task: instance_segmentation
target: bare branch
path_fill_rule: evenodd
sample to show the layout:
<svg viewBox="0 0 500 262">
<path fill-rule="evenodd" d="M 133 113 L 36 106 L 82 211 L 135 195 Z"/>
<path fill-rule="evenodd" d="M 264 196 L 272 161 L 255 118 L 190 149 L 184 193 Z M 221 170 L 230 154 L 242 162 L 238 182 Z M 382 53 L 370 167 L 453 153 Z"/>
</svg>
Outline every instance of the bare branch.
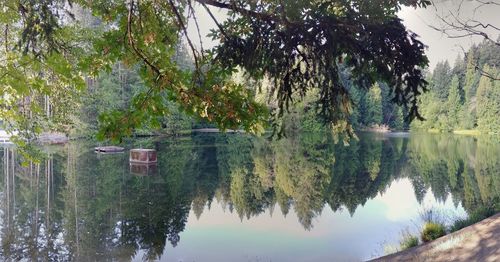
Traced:
<svg viewBox="0 0 500 262">
<path fill-rule="evenodd" d="M 218 28 L 225 37 L 227 38 L 229 37 L 226 33 L 222 26 L 218 21 L 210 10 L 205 3 L 201 3 L 201 4 L 205 9 Z"/>
<path fill-rule="evenodd" d="M 488 6 L 500 6 L 500 2 L 480 0 L 475 1 L 480 4 L 475 7 L 471 18 L 462 18 L 461 12 L 464 1 L 462 0 L 456 11 L 448 10 L 448 16 L 437 15 L 437 17 L 443 25 L 441 26 L 429 26 L 432 28 L 444 34 L 450 38 L 459 38 L 477 36 L 484 38 L 484 39 L 493 43 L 498 46 L 500 46 L 500 41 L 495 39 L 493 31 L 497 31 L 500 35 L 500 27 L 492 24 L 493 23 L 484 23 L 475 18 L 477 12 L 481 7 Z"/>
<path fill-rule="evenodd" d="M 179 12 L 172 0 L 168 1 L 176 17 L 178 24 L 180 28 L 183 32 L 185 36 L 192 51 L 194 58 L 197 72 L 200 67 L 198 55 L 198 53 L 191 40 L 188 35 L 186 26 L 184 24 L 182 17 Z"/>
<path fill-rule="evenodd" d="M 231 10 L 250 17 L 256 18 L 260 20 L 267 21 L 271 21 L 278 22 L 283 20 L 279 17 L 273 14 L 261 13 L 250 10 L 240 7 L 237 6 L 235 1 L 229 1 L 230 3 L 216 1 L 214 0 L 194 0 L 202 4 L 204 4 L 216 7 L 223 9 Z"/>
<path fill-rule="evenodd" d="M 203 60 L 204 52 L 203 43 L 199 25 L 198 20 L 196 16 L 195 11 L 192 5 L 191 0 L 188 0 L 189 13 L 192 18 L 193 18 L 196 28 L 199 40 L 201 52 L 200 51 Z"/>
</svg>

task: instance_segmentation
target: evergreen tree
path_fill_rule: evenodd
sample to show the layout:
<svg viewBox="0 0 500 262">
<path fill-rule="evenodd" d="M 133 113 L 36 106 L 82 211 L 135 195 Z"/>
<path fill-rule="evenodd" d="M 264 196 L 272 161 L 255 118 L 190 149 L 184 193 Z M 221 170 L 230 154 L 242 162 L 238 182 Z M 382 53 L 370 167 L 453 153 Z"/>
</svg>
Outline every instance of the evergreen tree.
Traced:
<svg viewBox="0 0 500 262">
<path fill-rule="evenodd" d="M 377 125 L 382 123 L 382 116 L 383 111 L 382 106 L 382 101 L 381 90 L 380 85 L 377 83 L 368 91 L 366 99 L 366 125 L 369 126 Z"/>
<path fill-rule="evenodd" d="M 458 128 L 459 124 L 459 118 L 460 120 L 462 106 L 460 93 L 459 86 L 459 81 L 458 76 L 455 75 L 452 80 L 450 85 L 448 99 L 446 105 L 448 110 L 447 119 L 448 119 L 447 124 L 448 130 L 452 130 Z"/>
<path fill-rule="evenodd" d="M 437 95 L 436 97 L 441 101 L 446 101 L 448 96 L 449 91 L 448 87 L 452 77 L 452 74 L 450 66 L 447 60 L 446 62 L 441 62 L 436 65 L 436 67 L 433 72 L 431 90 Z"/>
<path fill-rule="evenodd" d="M 474 54 L 472 50 L 470 50 L 467 57 L 467 64 L 464 83 L 463 87 L 464 93 L 464 106 L 462 112 L 463 114 L 461 127 L 468 129 L 474 128 L 475 124 L 475 116 L 476 112 L 475 108 L 475 104 L 473 104 L 474 99 L 479 78 L 479 74 L 477 72 L 474 58 Z"/>
<path fill-rule="evenodd" d="M 486 133 L 498 133 L 500 129 L 500 88 L 499 90 L 500 85 L 487 76 L 482 76 L 480 80 L 479 85 L 477 91 L 477 117 L 478 129 Z M 483 67 L 483 72 L 487 73 L 490 75 L 494 76 L 498 75 L 498 71 L 494 68 L 491 68 L 487 65 Z"/>
<path fill-rule="evenodd" d="M 405 129 L 405 126 L 404 115 L 402 107 L 398 106 L 396 106 L 395 109 L 395 117 L 393 122 L 392 123 L 391 127 L 397 130 L 401 130 Z"/>
<path fill-rule="evenodd" d="M 443 131 L 452 131 L 460 128 L 471 129 L 476 128 L 485 132 L 497 132 L 500 98 L 496 87 L 500 82 L 496 80 L 498 74 L 500 47 L 484 42 L 476 46 L 472 46 L 467 53 L 467 63 L 463 64 L 458 58 L 452 71 L 446 62 L 438 63 L 433 74 L 428 80 L 430 84 L 430 91 L 419 98 L 419 106 L 426 121 L 416 121 L 412 124 L 412 128 L 427 129 L 437 129 Z"/>
</svg>

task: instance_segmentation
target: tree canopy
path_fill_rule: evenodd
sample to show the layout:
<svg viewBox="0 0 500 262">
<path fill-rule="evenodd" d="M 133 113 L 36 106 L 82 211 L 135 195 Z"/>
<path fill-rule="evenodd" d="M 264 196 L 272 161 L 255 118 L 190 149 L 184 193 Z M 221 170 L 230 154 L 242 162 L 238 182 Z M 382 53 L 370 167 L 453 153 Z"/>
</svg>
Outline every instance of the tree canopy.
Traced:
<svg viewBox="0 0 500 262">
<path fill-rule="evenodd" d="M 119 62 L 126 66 L 139 68 L 141 78 L 148 88 L 142 92 L 137 93 L 127 109 L 113 110 L 100 116 L 101 136 L 118 139 L 144 124 L 158 125 L 158 117 L 168 114 L 167 100 L 176 102 L 182 111 L 213 123 L 222 129 L 241 128 L 256 133 L 261 132 L 273 115 L 275 127 L 280 127 L 279 120 L 291 105 L 311 91 L 318 93 L 314 110 L 337 131 L 352 133 L 350 118 L 353 99 L 340 78 L 341 68 L 350 68 L 352 78 L 360 87 L 368 89 L 377 81 L 388 83 L 394 102 L 405 107 L 408 119 L 420 118 L 416 99 L 425 89 L 426 84 L 422 70 L 429 62 L 424 54 L 425 45 L 419 41 L 417 35 L 407 30 L 396 14 L 402 6 L 425 7 L 431 3 L 427 0 L 400 0 L 366 1 L 356 0 L 308 1 L 290 0 L 286 1 L 178 0 L 159 1 L 139 0 L 122 1 L 16 0 L 1 2 L 0 25 L 3 29 L 0 82 L 2 89 L 0 116 L 18 129 L 36 133 L 49 123 L 59 129 L 72 124 L 67 112 L 78 100 L 79 93 L 85 88 L 85 78 L 95 76 Z M 217 26 L 210 35 L 219 44 L 210 50 L 199 50 L 194 45 L 194 39 L 186 33 L 191 20 L 198 26 L 196 6 L 203 8 Z M 272 83 L 272 96 L 277 100 L 276 107 L 269 109 L 255 100 L 255 91 L 265 78 Z M 195 64 L 194 70 L 180 67 L 174 58 L 179 43 L 188 45 Z M 253 89 L 232 80 L 231 75 L 237 71 L 242 71 L 259 84 Z M 92 26 L 85 25 L 74 13 L 76 7 L 90 12 L 97 22 Z M 40 109 L 44 97 L 52 101 L 51 121 L 46 121 L 49 114 Z M 213 9 L 227 10 L 228 17 L 222 22 L 212 14 Z"/>
</svg>

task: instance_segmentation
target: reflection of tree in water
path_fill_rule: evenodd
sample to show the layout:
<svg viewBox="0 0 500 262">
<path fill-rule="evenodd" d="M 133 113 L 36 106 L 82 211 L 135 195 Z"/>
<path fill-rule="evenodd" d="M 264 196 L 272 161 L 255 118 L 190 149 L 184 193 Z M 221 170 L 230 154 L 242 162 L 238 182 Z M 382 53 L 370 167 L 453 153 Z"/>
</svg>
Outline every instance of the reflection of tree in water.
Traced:
<svg viewBox="0 0 500 262">
<path fill-rule="evenodd" d="M 455 203 L 461 202 L 467 211 L 472 211 L 477 208 L 486 205 L 498 204 L 500 200 L 500 157 L 500 145 L 495 137 L 482 136 L 478 138 L 437 135 L 430 136 L 419 136 L 411 140 L 408 153 L 409 161 L 409 166 L 412 170 L 409 175 L 415 187 L 422 191 L 430 189 L 436 198 L 444 201 L 450 193 Z"/>
<path fill-rule="evenodd" d="M 2 213 L 1 217 L 2 223 L 1 236 L 2 248 L 0 252 L 1 257 L 13 260 L 64 260 L 68 258 L 68 244 L 57 240 L 64 233 L 61 210 L 64 204 L 57 196 L 63 184 L 61 172 L 62 161 L 53 159 L 50 157 L 42 159 L 40 165 L 30 162 L 25 166 L 21 165 L 14 149 L 10 148 L 0 148 L 2 158 L 0 172 L 2 177 L 1 184 L 2 192 L 0 196 L 2 204 Z"/>
<path fill-rule="evenodd" d="M 146 176 L 135 176 L 130 173 L 127 154 L 97 155 L 90 150 L 92 144 L 80 142 L 53 149 L 39 164 L 32 163 L 23 168 L 13 149 L 1 149 L 2 155 L 0 179 L 2 209 L 1 258 L 35 260 L 33 259 L 60 260 L 73 259 L 102 260 L 104 254 L 110 260 L 130 260 L 142 249 L 146 259 L 160 258 L 166 246 L 179 243 L 191 209 L 198 219 L 215 201 L 244 220 L 278 208 L 284 216 L 293 211 L 305 229 L 312 229 L 314 218 L 320 215 L 326 203 L 334 210 L 347 209 L 353 216 L 356 208 L 387 189 L 396 178 L 409 178 L 413 185 L 417 199 L 421 202 L 427 191 L 432 191 L 438 200 L 445 200 L 450 193 L 456 204 L 462 203 L 467 210 L 471 211 L 479 206 L 498 201 L 500 189 L 500 146 L 490 138 L 460 138 L 445 136 L 424 136 L 411 139 L 389 138 L 368 134 L 360 135 L 360 141 L 353 140 L 349 146 L 334 144 L 331 136 L 324 134 L 301 134 L 273 142 L 247 135 L 196 135 L 168 140 L 157 143 L 142 141 L 140 146 L 151 146 L 160 150 L 157 174 Z"/>
</svg>

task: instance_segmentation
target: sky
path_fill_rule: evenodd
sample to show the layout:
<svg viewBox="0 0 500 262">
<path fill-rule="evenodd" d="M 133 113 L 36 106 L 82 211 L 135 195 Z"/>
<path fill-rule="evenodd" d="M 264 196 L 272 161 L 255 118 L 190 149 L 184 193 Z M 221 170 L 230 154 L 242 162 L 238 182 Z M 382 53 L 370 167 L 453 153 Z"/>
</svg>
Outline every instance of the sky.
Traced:
<svg viewBox="0 0 500 262">
<path fill-rule="evenodd" d="M 421 37 L 421 41 L 428 46 L 427 55 L 430 61 L 430 66 L 431 70 L 439 61 L 447 60 L 452 64 L 460 54 L 463 58 L 463 50 L 467 50 L 472 44 L 481 42 L 483 38 L 479 36 L 458 38 L 453 39 L 429 26 L 432 25 L 442 27 L 442 23 L 438 17 L 448 17 L 448 21 L 454 20 L 450 15 L 450 11 L 455 14 L 459 14 L 461 19 L 474 19 L 485 24 L 489 23 L 500 28 L 500 0 L 487 0 L 498 4 L 492 4 L 476 9 L 478 2 L 469 0 L 448 0 L 446 1 L 434 1 L 435 5 L 425 9 L 403 8 L 398 15 L 401 18 L 408 29 L 416 33 Z M 499 35 L 500 31 L 490 30 L 484 30 L 496 40 Z"/>
<path fill-rule="evenodd" d="M 487 0 L 495 3 L 476 9 L 478 2 L 471 0 L 432 0 L 434 5 L 425 9 L 403 8 L 398 14 L 408 29 L 418 34 L 422 42 L 428 46 L 426 53 L 430 61 L 430 69 L 432 70 L 439 61 L 448 60 L 452 65 L 459 55 L 463 56 L 463 50 L 467 50 L 472 44 L 481 42 L 483 38 L 478 36 L 453 39 L 449 38 L 442 33 L 430 27 L 430 25 L 441 27 L 442 23 L 437 16 L 449 18 L 450 11 L 455 14 L 459 14 L 461 19 L 475 19 L 485 24 L 489 23 L 500 28 L 500 0 Z M 202 37 L 209 33 L 210 29 L 216 26 L 202 7 L 198 5 L 195 7 L 197 14 L 200 31 Z M 192 20 L 188 28 L 188 33 L 192 39 L 198 40 L 198 33 Z M 210 8 L 219 21 L 223 21 L 225 16 L 224 12 L 214 8 Z M 203 47 L 206 49 L 213 47 L 216 43 L 207 38 L 203 38 Z M 486 32 L 491 34 L 493 39 L 497 39 L 500 31 L 490 30 Z M 200 46 L 199 41 L 195 41 L 197 46 Z"/>
</svg>

